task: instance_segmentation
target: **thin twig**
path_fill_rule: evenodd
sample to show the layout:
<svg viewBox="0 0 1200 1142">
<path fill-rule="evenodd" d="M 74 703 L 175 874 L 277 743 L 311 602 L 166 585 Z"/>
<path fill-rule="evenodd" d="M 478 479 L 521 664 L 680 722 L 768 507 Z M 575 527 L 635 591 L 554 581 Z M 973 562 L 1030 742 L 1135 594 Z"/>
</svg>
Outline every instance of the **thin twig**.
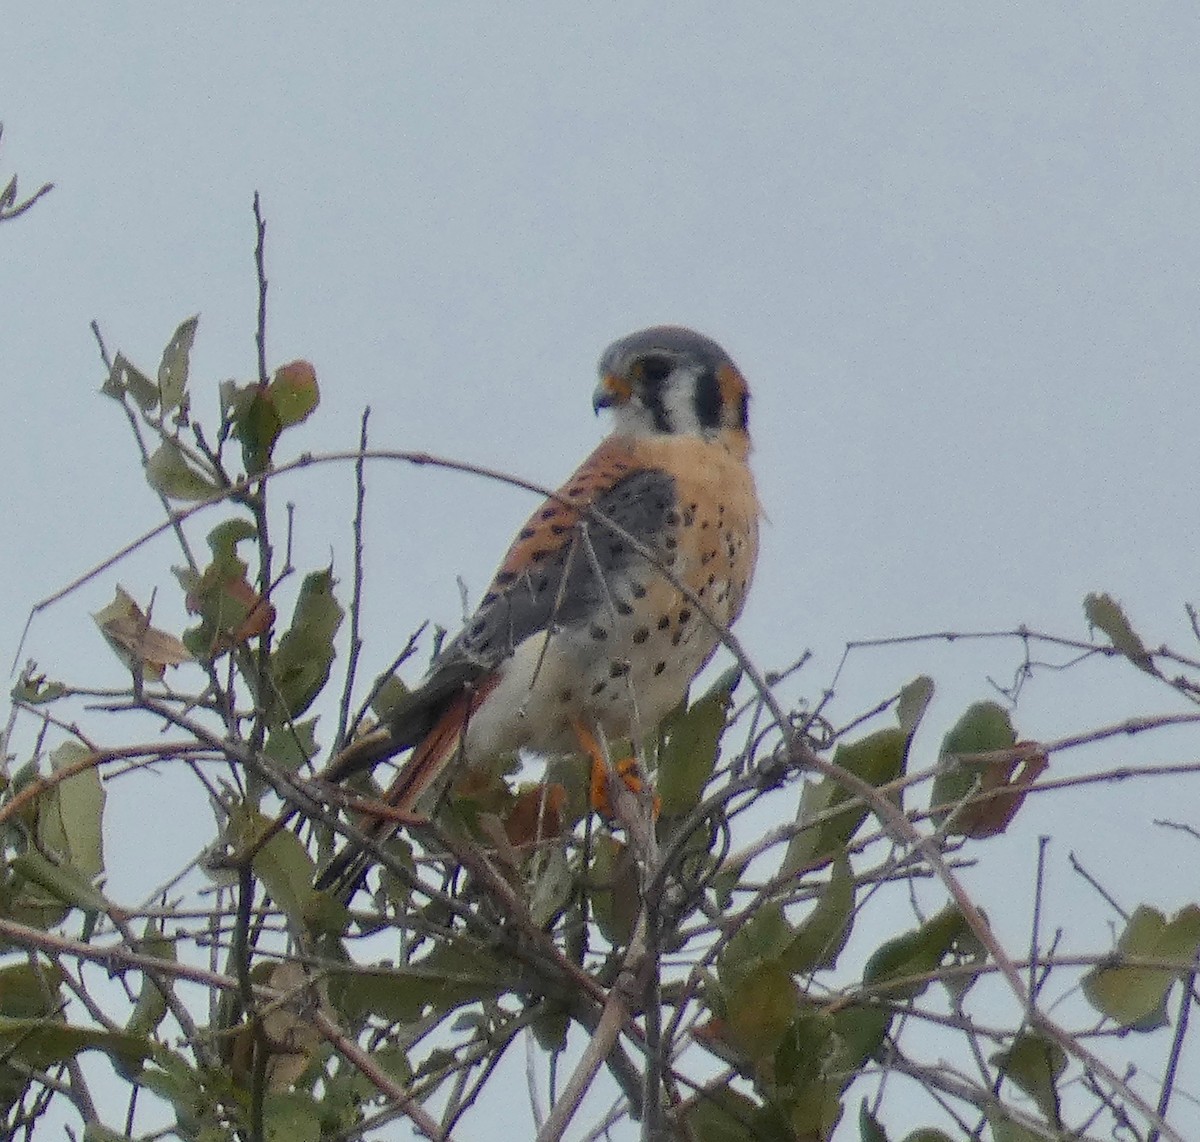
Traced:
<svg viewBox="0 0 1200 1142">
<path fill-rule="evenodd" d="M 1161 1119 L 1166 1117 L 1174 1089 L 1175 1080 L 1188 1029 L 1192 1005 L 1197 999 L 1195 988 L 1197 974 L 1195 969 L 1184 978 L 1178 1019 L 1169 1054 L 1165 1076 L 1156 1109 Z M 1147 1137 L 1147 1142 L 1158 1142 L 1161 1132 L 1156 1124 Z"/>
<path fill-rule="evenodd" d="M 355 465 L 355 509 L 353 521 L 353 568 L 352 591 L 349 606 L 349 642 L 348 659 L 339 709 L 339 716 L 332 752 L 335 756 L 343 749 L 348 739 L 350 709 L 358 662 L 363 646 L 360 628 L 364 573 L 364 513 L 366 490 L 364 457 L 367 450 L 370 406 L 363 409 L 360 426 L 359 448 L 360 456 Z"/>
<path fill-rule="evenodd" d="M 639 960 L 644 949 L 644 916 L 636 930 L 625 958 L 625 965 L 617 982 L 608 993 L 600 1019 L 579 1062 L 536 1137 L 536 1142 L 560 1142 L 570 1122 L 629 1018 L 631 996 L 638 994 L 636 979 L 640 966 Z"/>
</svg>

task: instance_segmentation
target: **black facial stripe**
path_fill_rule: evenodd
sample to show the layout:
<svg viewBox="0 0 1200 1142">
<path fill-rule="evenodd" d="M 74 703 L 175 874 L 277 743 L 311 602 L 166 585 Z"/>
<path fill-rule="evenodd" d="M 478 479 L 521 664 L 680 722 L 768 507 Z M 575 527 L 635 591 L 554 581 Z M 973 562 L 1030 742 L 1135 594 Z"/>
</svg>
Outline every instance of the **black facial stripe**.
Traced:
<svg viewBox="0 0 1200 1142">
<path fill-rule="evenodd" d="M 720 427 L 722 400 L 719 384 L 715 371 L 707 369 L 697 376 L 694 394 L 694 404 L 698 422 L 704 428 L 711 429 Z"/>
<path fill-rule="evenodd" d="M 657 383 L 650 383 L 643 386 L 642 400 L 647 410 L 651 413 L 656 430 L 665 433 L 674 431 L 663 398 L 664 385 Z"/>
</svg>

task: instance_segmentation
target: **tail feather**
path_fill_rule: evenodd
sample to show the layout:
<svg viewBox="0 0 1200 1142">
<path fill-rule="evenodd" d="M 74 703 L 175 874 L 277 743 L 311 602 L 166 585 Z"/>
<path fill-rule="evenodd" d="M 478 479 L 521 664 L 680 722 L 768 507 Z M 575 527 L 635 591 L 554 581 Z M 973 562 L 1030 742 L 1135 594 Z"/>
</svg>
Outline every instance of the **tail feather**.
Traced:
<svg viewBox="0 0 1200 1142">
<path fill-rule="evenodd" d="M 460 692 L 445 708 L 426 735 L 416 745 L 383 795 L 382 801 L 401 813 L 412 813 L 424 794 L 436 784 L 447 768 L 459 755 L 468 724 L 489 690 L 489 686 L 476 690 Z M 347 900 L 355 894 L 373 858 L 353 844 L 347 844 L 317 874 L 315 888 L 330 891 Z M 357 770 L 386 759 L 401 751 L 386 729 L 367 735 L 348 769 L 335 762 L 334 771 L 343 773 Z M 385 841 L 401 827 L 396 820 L 381 819 L 365 829 L 377 844 Z"/>
</svg>

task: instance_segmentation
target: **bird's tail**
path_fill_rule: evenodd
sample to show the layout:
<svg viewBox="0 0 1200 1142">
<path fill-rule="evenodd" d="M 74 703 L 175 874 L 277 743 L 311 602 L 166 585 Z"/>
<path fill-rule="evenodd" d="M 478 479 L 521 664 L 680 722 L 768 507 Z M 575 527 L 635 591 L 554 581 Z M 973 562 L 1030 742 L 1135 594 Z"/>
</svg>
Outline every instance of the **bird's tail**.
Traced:
<svg viewBox="0 0 1200 1142">
<path fill-rule="evenodd" d="M 381 798 L 391 811 L 387 817 L 379 816 L 373 822 L 367 812 L 360 815 L 359 826 L 377 843 L 383 843 L 399 829 L 404 815 L 415 815 L 417 805 L 427 791 L 434 787 L 450 765 L 460 757 L 467 727 L 486 692 L 464 690 L 449 703 L 429 731 L 416 745 Z M 348 842 L 317 874 L 314 886 L 319 890 L 330 890 L 345 901 L 354 895 L 373 860 L 371 854 Z M 331 773 L 344 774 L 372 766 L 401 752 L 387 728 L 375 731 L 349 747 L 331 768 Z"/>
</svg>

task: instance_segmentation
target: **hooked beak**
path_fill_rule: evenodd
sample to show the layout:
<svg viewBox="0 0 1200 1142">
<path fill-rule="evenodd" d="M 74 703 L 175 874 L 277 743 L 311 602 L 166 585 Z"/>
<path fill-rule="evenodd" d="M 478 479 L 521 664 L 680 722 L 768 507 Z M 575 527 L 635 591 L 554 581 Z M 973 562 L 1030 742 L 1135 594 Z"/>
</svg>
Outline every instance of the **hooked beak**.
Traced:
<svg viewBox="0 0 1200 1142">
<path fill-rule="evenodd" d="M 604 373 L 593 395 L 593 408 L 597 414 L 603 409 L 609 408 L 627 402 L 632 395 L 632 388 L 628 381 L 612 373 Z"/>
</svg>

